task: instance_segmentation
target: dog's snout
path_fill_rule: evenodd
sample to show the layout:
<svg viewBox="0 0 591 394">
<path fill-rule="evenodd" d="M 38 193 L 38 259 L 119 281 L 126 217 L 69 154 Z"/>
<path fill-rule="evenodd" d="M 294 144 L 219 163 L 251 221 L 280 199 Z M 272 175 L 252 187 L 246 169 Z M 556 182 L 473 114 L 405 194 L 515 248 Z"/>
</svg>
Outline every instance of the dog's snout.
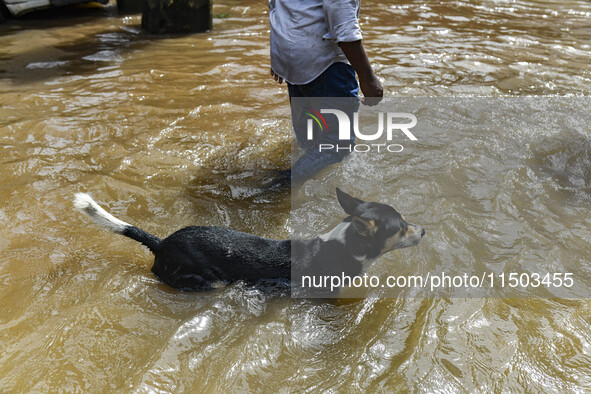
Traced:
<svg viewBox="0 0 591 394">
<path fill-rule="evenodd" d="M 408 223 L 409 227 L 412 228 L 412 232 L 415 237 L 420 236 L 420 238 L 424 237 L 426 233 L 425 229 L 422 227 L 418 225 Z"/>
</svg>

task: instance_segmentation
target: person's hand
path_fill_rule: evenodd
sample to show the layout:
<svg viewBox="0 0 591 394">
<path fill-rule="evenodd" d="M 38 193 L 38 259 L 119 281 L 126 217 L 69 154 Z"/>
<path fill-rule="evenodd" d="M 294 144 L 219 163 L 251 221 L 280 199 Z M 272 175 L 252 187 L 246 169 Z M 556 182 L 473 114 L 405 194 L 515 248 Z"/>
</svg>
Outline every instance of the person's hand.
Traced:
<svg viewBox="0 0 591 394">
<path fill-rule="evenodd" d="M 381 100 L 383 96 L 383 88 L 381 83 L 373 71 L 368 58 L 366 54 L 361 40 L 346 42 L 339 42 L 339 46 L 347 58 L 358 75 L 360 88 L 365 97 L 361 101 L 363 104 L 372 106 L 378 104 Z"/>
<path fill-rule="evenodd" d="M 364 96 L 361 101 L 364 105 L 373 106 L 377 105 L 381 101 L 383 97 L 383 87 L 376 75 L 372 72 L 370 77 L 366 79 L 361 79 L 359 80 L 361 90 Z"/>
<path fill-rule="evenodd" d="M 284 83 L 283 82 L 283 78 L 274 72 L 274 71 L 271 67 L 270 72 L 271 76 L 280 84 Z"/>
</svg>

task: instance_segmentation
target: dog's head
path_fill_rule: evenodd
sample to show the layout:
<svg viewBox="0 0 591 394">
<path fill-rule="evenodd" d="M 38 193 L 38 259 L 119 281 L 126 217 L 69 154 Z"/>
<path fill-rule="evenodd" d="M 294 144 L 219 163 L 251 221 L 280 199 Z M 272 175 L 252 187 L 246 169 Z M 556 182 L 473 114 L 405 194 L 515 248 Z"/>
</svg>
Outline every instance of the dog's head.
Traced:
<svg viewBox="0 0 591 394">
<path fill-rule="evenodd" d="M 349 216 L 345 221 L 350 221 L 351 226 L 358 235 L 365 246 L 366 257 L 372 259 L 393 250 L 417 245 L 425 234 L 425 230 L 420 226 L 406 222 L 402 216 L 392 207 L 386 204 L 374 202 L 366 202 L 362 200 L 351 196 L 337 188 L 336 192 L 339 204 Z"/>
</svg>

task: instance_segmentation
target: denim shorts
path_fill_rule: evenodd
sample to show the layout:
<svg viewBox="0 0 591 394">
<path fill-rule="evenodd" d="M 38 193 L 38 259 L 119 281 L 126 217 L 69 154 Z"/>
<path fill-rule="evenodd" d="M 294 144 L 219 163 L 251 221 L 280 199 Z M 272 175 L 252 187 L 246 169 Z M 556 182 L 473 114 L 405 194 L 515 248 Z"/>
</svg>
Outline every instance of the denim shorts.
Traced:
<svg viewBox="0 0 591 394">
<path fill-rule="evenodd" d="M 357 111 L 359 106 L 358 98 L 359 87 L 353 67 L 347 63 L 338 62 L 333 64 L 313 81 L 303 85 L 296 85 L 288 84 L 288 88 L 291 105 L 292 122 L 298 143 L 303 149 L 307 150 L 322 143 L 333 144 L 354 144 L 354 135 L 351 131 L 351 140 L 345 141 L 338 141 L 338 125 L 334 116 L 327 116 L 328 132 L 320 135 L 312 142 L 307 139 L 307 117 L 305 113 L 319 101 L 313 98 L 349 98 L 353 100 L 345 100 L 347 108 L 343 110 L 349 114 L 352 120 L 352 113 Z M 292 98 L 310 98 L 310 105 L 302 104 L 302 100 L 298 99 L 298 104 L 294 105 Z M 340 100 L 332 100 L 336 103 Z M 330 105 L 331 100 L 327 100 Z"/>
<path fill-rule="evenodd" d="M 330 67 L 310 83 L 302 85 L 294 85 L 288 84 L 289 96 L 292 97 L 358 97 L 359 87 L 353 67 L 347 63 L 338 62 L 332 64 Z"/>
</svg>

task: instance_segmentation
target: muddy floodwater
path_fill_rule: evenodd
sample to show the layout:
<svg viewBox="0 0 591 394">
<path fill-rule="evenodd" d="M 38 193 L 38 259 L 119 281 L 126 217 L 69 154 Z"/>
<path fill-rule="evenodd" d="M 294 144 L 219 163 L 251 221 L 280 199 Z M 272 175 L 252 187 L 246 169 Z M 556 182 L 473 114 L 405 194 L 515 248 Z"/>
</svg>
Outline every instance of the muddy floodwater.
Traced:
<svg viewBox="0 0 591 394">
<path fill-rule="evenodd" d="M 0 391 L 5 392 L 252 392 L 384 392 L 395 391 L 456 392 L 589 392 L 591 379 L 591 294 L 570 298 L 454 298 L 401 296 L 393 298 L 373 296 L 349 302 L 298 299 L 237 283 L 203 294 L 177 291 L 159 283 L 150 272 L 152 255 L 136 242 L 98 229 L 72 207 L 73 194 L 85 190 L 115 215 L 161 237 L 190 224 L 223 226 L 276 239 L 290 236 L 290 190 L 260 190 L 256 180 L 290 164 L 290 114 L 286 88 L 269 78 L 268 15 L 266 1 L 215 0 L 213 30 L 202 34 L 156 37 L 141 32 L 139 15 L 118 15 L 114 7 L 35 14 L 0 26 Z M 345 217 L 335 200 L 333 186 L 344 185 L 357 197 L 393 204 L 410 221 L 423 225 L 428 233 L 417 247 L 394 251 L 376 263 L 376 271 L 418 273 L 430 264 L 444 268 L 476 260 L 490 268 L 513 263 L 520 270 L 536 262 L 549 263 L 557 273 L 571 263 L 576 275 L 591 277 L 591 126 L 546 128 L 491 134 L 441 134 L 439 140 L 426 138 L 387 160 L 362 160 L 361 153 L 320 174 L 294 193 L 307 197 L 312 229 L 321 233 Z M 389 97 L 481 97 L 567 96 L 580 113 L 588 115 L 582 96 L 591 95 L 591 2 L 580 0 L 453 0 L 436 2 L 363 0 L 361 18 L 365 47 Z"/>
</svg>

